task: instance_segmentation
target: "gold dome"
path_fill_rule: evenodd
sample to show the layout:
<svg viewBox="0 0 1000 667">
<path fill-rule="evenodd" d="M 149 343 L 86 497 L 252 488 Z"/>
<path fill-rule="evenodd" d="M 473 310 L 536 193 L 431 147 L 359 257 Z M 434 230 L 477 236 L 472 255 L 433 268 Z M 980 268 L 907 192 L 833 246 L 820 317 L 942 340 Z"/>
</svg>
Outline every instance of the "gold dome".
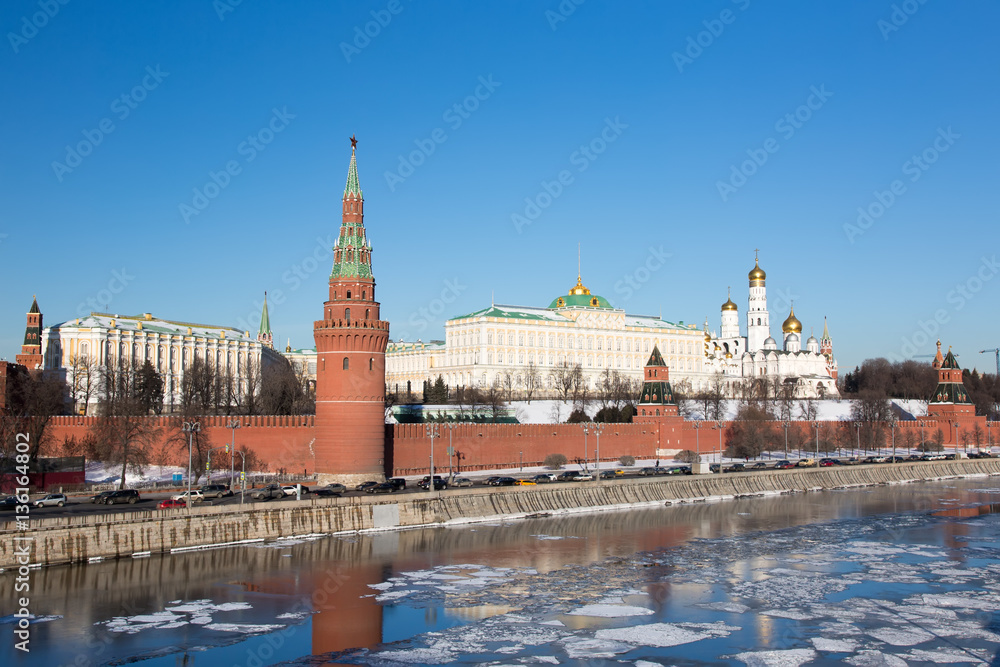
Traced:
<svg viewBox="0 0 1000 667">
<path fill-rule="evenodd" d="M 723 312 L 728 311 L 737 311 L 738 309 L 737 305 L 729 298 L 726 303 L 722 305 L 721 309 Z"/>
<path fill-rule="evenodd" d="M 794 333 L 801 334 L 802 330 L 802 323 L 794 316 L 794 307 L 792 307 L 790 314 L 787 319 L 783 322 L 782 327 L 783 334 Z"/>
<path fill-rule="evenodd" d="M 578 274 L 578 281 L 576 285 L 572 288 L 570 290 L 568 294 L 571 295 L 588 295 L 591 293 L 589 289 L 585 287 L 582 283 L 582 278 Z"/>
<path fill-rule="evenodd" d="M 759 266 L 758 260 L 755 257 L 755 267 L 749 272 L 748 277 L 751 283 L 758 281 L 760 282 L 764 282 L 766 278 L 766 274 Z"/>
</svg>

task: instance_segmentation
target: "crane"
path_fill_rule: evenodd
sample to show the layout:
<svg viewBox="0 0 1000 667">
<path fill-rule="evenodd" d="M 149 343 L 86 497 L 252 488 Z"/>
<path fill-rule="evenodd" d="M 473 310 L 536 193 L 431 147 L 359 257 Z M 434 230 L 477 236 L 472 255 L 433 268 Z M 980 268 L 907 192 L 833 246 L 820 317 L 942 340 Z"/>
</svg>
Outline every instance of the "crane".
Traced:
<svg viewBox="0 0 1000 667">
<path fill-rule="evenodd" d="M 1000 376 L 1000 348 L 994 348 L 990 349 L 981 350 L 979 353 L 983 354 L 993 352 L 996 356 L 996 363 L 997 375 Z"/>
</svg>

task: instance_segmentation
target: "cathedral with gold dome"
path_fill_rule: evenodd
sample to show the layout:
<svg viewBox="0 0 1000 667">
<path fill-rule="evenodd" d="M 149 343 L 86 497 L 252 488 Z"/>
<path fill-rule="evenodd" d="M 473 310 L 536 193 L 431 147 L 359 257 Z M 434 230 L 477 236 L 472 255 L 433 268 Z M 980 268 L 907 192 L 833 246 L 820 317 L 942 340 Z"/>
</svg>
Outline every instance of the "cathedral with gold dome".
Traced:
<svg viewBox="0 0 1000 667">
<path fill-rule="evenodd" d="M 781 346 L 771 335 L 766 295 L 766 274 L 755 256 L 755 267 L 748 273 L 749 289 L 746 336 L 741 336 L 738 309 L 730 296 L 721 308 L 721 325 L 718 337 L 710 333 L 706 321 L 704 335 L 708 368 L 732 378 L 777 378 L 795 385 L 796 397 L 836 396 L 837 363 L 833 355 L 833 346 L 825 318 L 822 337 L 818 340 L 812 335 L 802 344 L 803 326 L 796 316 L 792 305 L 788 316 L 781 325 L 782 337 Z"/>
<path fill-rule="evenodd" d="M 746 336 L 741 335 L 738 308 L 731 298 L 722 306 L 721 329 L 718 336 L 693 323 L 626 313 L 586 287 L 579 274 L 575 285 L 544 307 L 491 304 L 487 308 L 449 319 L 445 324 L 445 340 L 389 342 L 386 354 L 386 390 L 401 395 L 420 394 L 424 384 L 441 376 L 449 388 L 500 386 L 513 396 L 556 397 L 567 381 L 567 369 L 580 369 L 579 379 L 593 392 L 611 370 L 641 382 L 644 364 L 654 348 L 659 348 L 676 390 L 693 393 L 709 387 L 720 376 L 731 385 L 745 378 L 777 378 L 794 385 L 796 397 L 836 396 L 836 364 L 832 355 L 832 344 L 825 326 L 822 343 L 811 336 L 802 350 L 802 325 L 792 311 L 782 326 L 782 350 L 770 333 L 764 273 L 757 262 L 749 274 L 750 289 Z"/>
</svg>

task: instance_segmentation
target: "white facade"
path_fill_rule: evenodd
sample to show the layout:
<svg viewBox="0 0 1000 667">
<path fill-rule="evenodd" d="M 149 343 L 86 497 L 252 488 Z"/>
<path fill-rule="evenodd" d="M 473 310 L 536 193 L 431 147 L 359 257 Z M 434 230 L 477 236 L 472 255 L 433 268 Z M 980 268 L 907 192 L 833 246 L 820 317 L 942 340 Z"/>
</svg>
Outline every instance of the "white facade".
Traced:
<svg viewBox="0 0 1000 667">
<path fill-rule="evenodd" d="M 47 370 L 61 372 L 70 386 L 75 386 L 74 360 L 88 358 L 98 369 L 107 363 L 118 364 L 119 360 L 130 361 L 134 359 L 139 366 L 148 360 L 163 378 L 165 410 L 178 403 L 184 370 L 196 358 L 203 360 L 221 374 L 232 375 L 240 392 L 246 392 L 248 374 L 280 357 L 276 352 L 250 337 L 249 333 L 227 327 L 160 320 L 149 314 L 128 317 L 98 313 L 45 328 L 42 334 L 43 367 Z M 100 397 L 96 390 L 90 397 L 90 404 L 95 405 Z"/>
</svg>

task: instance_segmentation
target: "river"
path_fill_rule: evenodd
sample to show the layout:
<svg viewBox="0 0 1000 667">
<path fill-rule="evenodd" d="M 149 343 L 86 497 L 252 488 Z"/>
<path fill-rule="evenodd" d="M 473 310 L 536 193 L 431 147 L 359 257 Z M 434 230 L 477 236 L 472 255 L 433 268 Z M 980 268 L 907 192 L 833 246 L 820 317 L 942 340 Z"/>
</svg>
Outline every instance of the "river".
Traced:
<svg viewBox="0 0 1000 667">
<path fill-rule="evenodd" d="M 30 654 L 14 650 L 14 572 L 0 574 L 5 594 L 0 601 L 0 651 L 14 657 L 5 664 L 81 667 L 136 662 L 143 667 L 190 665 L 349 664 L 681 664 L 784 665 L 815 664 L 900 665 L 918 663 L 991 664 L 1000 638 L 1000 477 L 977 478 L 765 497 L 361 535 L 322 536 L 185 553 L 32 570 L 30 585 Z"/>
</svg>

